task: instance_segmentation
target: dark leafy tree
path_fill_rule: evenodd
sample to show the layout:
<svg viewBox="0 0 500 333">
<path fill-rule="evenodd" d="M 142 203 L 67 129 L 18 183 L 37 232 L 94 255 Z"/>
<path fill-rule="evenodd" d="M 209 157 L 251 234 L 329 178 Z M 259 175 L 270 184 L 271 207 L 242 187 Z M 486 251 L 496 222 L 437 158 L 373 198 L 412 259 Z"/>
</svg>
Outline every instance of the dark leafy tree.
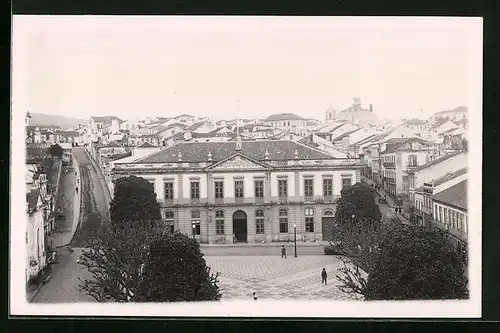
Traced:
<svg viewBox="0 0 500 333">
<path fill-rule="evenodd" d="M 134 221 L 132 222 L 123 222 L 117 225 L 104 224 L 98 230 L 94 231 L 86 248 L 80 258 L 80 263 L 91 273 L 91 278 L 85 279 L 80 279 L 80 289 L 88 295 L 100 302 L 133 302 L 139 300 L 138 288 L 141 281 L 141 270 L 148 257 L 148 247 L 154 240 L 164 237 L 168 230 L 162 221 L 150 221 L 146 222 Z"/>
<path fill-rule="evenodd" d="M 214 275 L 210 273 L 210 269 L 206 264 L 197 241 L 179 232 L 176 232 L 163 238 L 155 240 L 150 246 L 148 258 L 143 269 L 144 274 L 141 278 L 141 284 L 139 288 L 140 300 L 150 302 L 202 301 L 219 300 L 221 296 L 218 284 L 218 273 Z"/>
<path fill-rule="evenodd" d="M 152 185 L 146 180 L 140 177 L 131 176 L 120 178 L 115 182 L 114 197 L 110 205 L 110 217 L 113 224 L 129 221 L 136 221 L 157 220 L 161 219 L 160 206 L 158 202 Z"/>
<path fill-rule="evenodd" d="M 338 203 L 335 216 L 335 222 L 341 224 L 347 221 L 352 224 L 352 217 L 358 218 L 364 218 L 378 222 L 381 220 L 381 214 L 379 206 L 377 205 L 375 201 L 373 189 L 363 183 L 357 183 L 352 186 L 344 188 L 341 192 L 341 197 Z"/>
<path fill-rule="evenodd" d="M 341 274 L 336 277 L 341 283 L 340 289 L 346 293 L 357 294 L 367 300 L 419 300 L 442 299 L 462 299 L 468 297 L 467 284 L 467 279 L 465 275 L 466 260 L 456 252 L 450 244 L 445 233 L 438 231 L 430 231 L 422 227 L 408 226 L 393 221 L 383 227 L 378 239 L 371 252 L 365 252 L 351 260 L 344 260 L 344 266 L 340 269 Z M 358 262 L 368 262 L 366 270 Z"/>
<path fill-rule="evenodd" d="M 49 147 L 49 153 L 52 157 L 56 157 L 61 158 L 64 152 L 62 147 L 58 144 L 55 144 Z"/>
<path fill-rule="evenodd" d="M 411 227 L 400 224 L 388 229 L 379 247 L 379 253 L 375 262 L 375 269 L 370 273 L 365 290 L 365 300 L 419 300 L 442 299 L 461 299 L 468 298 L 467 279 L 465 275 L 466 262 L 462 256 L 458 254 L 448 240 L 446 234 L 441 231 L 428 230 L 421 227 Z"/>
</svg>

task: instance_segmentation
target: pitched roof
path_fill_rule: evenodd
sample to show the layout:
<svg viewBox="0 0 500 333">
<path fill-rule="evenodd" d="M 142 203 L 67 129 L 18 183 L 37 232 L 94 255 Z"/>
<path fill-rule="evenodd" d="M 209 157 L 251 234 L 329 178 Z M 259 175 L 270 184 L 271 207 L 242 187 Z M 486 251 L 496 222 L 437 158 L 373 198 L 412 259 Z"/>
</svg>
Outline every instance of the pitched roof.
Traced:
<svg viewBox="0 0 500 333">
<path fill-rule="evenodd" d="M 138 148 L 156 148 L 155 146 L 148 142 L 143 142 L 142 144 L 137 147 Z"/>
<path fill-rule="evenodd" d="M 119 123 L 125 122 L 119 118 L 115 116 L 105 116 L 99 117 L 93 116 L 90 118 L 94 120 L 94 122 L 100 122 L 106 124 L 111 124 L 112 120 L 118 120 Z"/>
<path fill-rule="evenodd" d="M 120 144 L 115 141 L 112 141 L 106 144 L 101 146 L 101 148 L 108 148 L 123 147 Z"/>
<path fill-rule="evenodd" d="M 422 165 L 417 167 L 412 170 L 414 172 L 420 171 L 424 169 L 428 168 L 444 161 L 449 159 L 462 153 L 462 151 L 455 151 L 453 152 L 445 155 L 428 163 Z"/>
<path fill-rule="evenodd" d="M 446 110 L 435 113 L 434 115 L 441 115 L 449 113 L 462 112 L 468 112 L 468 107 L 464 106 L 460 106 L 450 110 Z"/>
<path fill-rule="evenodd" d="M 204 125 L 204 124 L 208 122 L 206 121 L 202 121 L 195 123 L 185 129 L 188 131 L 193 131 L 199 128 Z"/>
<path fill-rule="evenodd" d="M 232 155 L 235 153 L 235 142 L 181 142 L 176 145 L 163 150 L 157 153 L 135 162 L 138 163 L 169 163 L 178 162 L 178 154 L 181 153 L 183 162 L 203 162 L 208 160 L 208 153 L 211 153 L 213 162 L 219 161 Z M 257 140 L 255 141 L 243 141 L 241 152 L 246 155 L 256 160 L 263 161 L 266 159 L 266 150 L 269 154 L 269 160 L 293 160 L 295 156 L 294 153 L 297 149 L 299 159 L 335 159 L 330 155 L 298 143 L 292 141 L 280 140 Z"/>
<path fill-rule="evenodd" d="M 342 134 L 336 137 L 331 140 L 333 142 L 341 140 L 358 131 L 362 129 L 361 128 L 357 128 Z"/>
<path fill-rule="evenodd" d="M 274 114 L 269 116 L 264 120 L 267 121 L 273 121 L 292 120 L 305 120 L 305 119 L 292 113 L 282 113 L 278 114 Z"/>
<path fill-rule="evenodd" d="M 407 120 L 406 119 L 406 124 L 411 126 L 412 125 L 421 125 L 426 123 L 426 121 L 415 118 Z"/>
<path fill-rule="evenodd" d="M 467 180 L 465 180 L 451 187 L 436 194 L 432 197 L 434 201 L 437 201 L 460 209 L 467 210 Z"/>
<path fill-rule="evenodd" d="M 38 189 L 33 189 L 28 193 L 26 195 L 26 200 L 28 204 L 28 211 L 30 212 L 36 209 L 38 201 L 40 194 L 40 189 L 36 188 Z"/>
<path fill-rule="evenodd" d="M 386 154 L 395 152 L 396 150 L 408 142 L 417 141 L 420 143 L 430 145 L 430 143 L 422 139 L 415 137 L 409 137 L 411 138 L 395 138 L 389 139 L 386 143 L 386 150 L 380 153 L 381 154 Z M 396 140 L 400 140 L 402 139 L 402 141 L 396 141 Z"/>
<path fill-rule="evenodd" d="M 431 127 L 431 129 L 436 129 L 444 124 L 450 120 L 447 119 L 440 119 L 436 121 Z"/>
<path fill-rule="evenodd" d="M 182 114 L 180 115 L 175 117 L 172 119 L 177 119 L 183 117 L 187 117 L 194 118 L 194 117 L 188 114 Z"/>
</svg>

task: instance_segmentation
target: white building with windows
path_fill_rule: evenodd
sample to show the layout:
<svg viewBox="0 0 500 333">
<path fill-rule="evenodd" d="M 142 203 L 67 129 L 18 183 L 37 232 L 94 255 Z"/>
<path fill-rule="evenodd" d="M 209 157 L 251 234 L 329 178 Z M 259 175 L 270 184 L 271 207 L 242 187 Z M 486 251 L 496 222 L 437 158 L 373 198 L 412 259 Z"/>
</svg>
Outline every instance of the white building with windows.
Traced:
<svg viewBox="0 0 500 333">
<path fill-rule="evenodd" d="M 307 134 L 308 130 L 307 129 L 307 120 L 301 117 L 291 113 L 283 113 L 271 115 L 264 120 L 264 124 L 268 126 L 274 127 L 284 131 L 292 133 L 303 136 Z"/>
<path fill-rule="evenodd" d="M 233 243 L 233 235 L 238 242 L 247 243 L 289 241 L 293 240 L 295 227 L 299 241 L 317 241 L 328 238 L 341 189 L 360 181 L 361 161 L 356 158 L 338 158 L 322 151 L 292 141 L 278 140 L 242 141 L 230 142 L 183 142 L 140 159 L 125 163 L 115 162 L 112 174 L 114 180 L 129 175 L 143 177 L 153 184 L 157 198 L 161 205 L 163 217 L 173 229 L 190 235 L 204 243 Z"/>
</svg>

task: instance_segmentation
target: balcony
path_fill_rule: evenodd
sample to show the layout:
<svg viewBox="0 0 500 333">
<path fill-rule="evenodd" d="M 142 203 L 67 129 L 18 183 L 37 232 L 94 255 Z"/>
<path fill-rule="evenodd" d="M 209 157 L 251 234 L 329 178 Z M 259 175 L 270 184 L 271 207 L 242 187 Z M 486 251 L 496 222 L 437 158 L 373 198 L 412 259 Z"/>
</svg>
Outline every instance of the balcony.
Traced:
<svg viewBox="0 0 500 333">
<path fill-rule="evenodd" d="M 391 184 L 396 184 L 396 180 L 394 178 L 384 177 L 383 176 L 384 182 Z"/>
<path fill-rule="evenodd" d="M 383 164 L 384 168 L 389 169 L 395 169 L 395 163 L 393 162 L 383 162 Z"/>
</svg>

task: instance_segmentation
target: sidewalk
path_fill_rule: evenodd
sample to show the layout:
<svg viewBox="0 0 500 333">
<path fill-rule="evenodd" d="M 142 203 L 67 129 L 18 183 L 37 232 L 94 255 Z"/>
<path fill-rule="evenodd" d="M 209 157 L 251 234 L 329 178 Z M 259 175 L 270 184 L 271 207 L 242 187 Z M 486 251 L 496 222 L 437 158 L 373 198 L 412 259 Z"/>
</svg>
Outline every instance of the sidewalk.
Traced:
<svg viewBox="0 0 500 333">
<path fill-rule="evenodd" d="M 202 248 L 231 248 L 252 247 L 281 247 L 283 244 L 287 247 L 293 247 L 295 242 L 274 242 L 272 243 L 245 243 L 223 244 L 211 244 L 201 243 L 200 246 Z M 327 241 L 318 241 L 314 242 L 297 242 L 297 247 L 322 247 L 330 243 Z"/>
<path fill-rule="evenodd" d="M 60 190 L 65 192 L 66 201 L 71 201 L 61 203 L 61 207 L 63 207 L 64 213 L 67 219 L 64 224 L 64 227 L 60 227 L 55 232 L 48 236 L 53 246 L 57 248 L 69 245 L 77 229 L 80 218 L 81 196 L 81 181 L 79 165 L 75 157 L 73 155 L 73 164 L 71 168 L 67 168 L 69 174 L 62 175 L 62 182 Z M 76 186 L 80 190 L 76 194 Z"/>
<path fill-rule="evenodd" d="M 387 203 L 388 207 L 392 209 L 396 206 L 395 201 L 392 196 L 388 194 L 379 184 L 377 184 L 372 180 L 368 178 L 363 176 L 364 181 L 370 186 L 373 184 L 378 185 L 380 186 L 380 190 L 378 191 L 374 191 L 380 196 L 386 196 Z M 392 210 L 392 215 L 400 219 L 403 224 L 414 226 L 414 224 L 407 219 L 401 214 L 397 214 L 393 211 Z"/>
</svg>

